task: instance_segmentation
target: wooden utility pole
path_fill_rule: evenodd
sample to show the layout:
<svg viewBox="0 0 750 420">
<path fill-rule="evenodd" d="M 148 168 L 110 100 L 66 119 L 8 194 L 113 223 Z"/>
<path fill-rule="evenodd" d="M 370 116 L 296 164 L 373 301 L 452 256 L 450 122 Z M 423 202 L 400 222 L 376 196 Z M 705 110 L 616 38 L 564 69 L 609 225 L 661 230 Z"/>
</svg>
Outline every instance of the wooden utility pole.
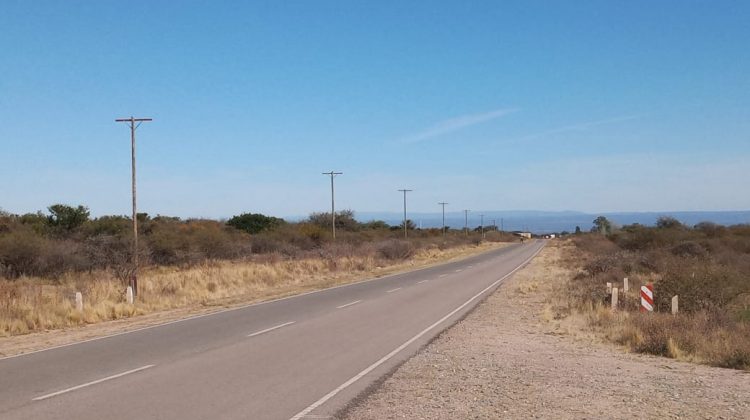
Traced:
<svg viewBox="0 0 750 420">
<path fill-rule="evenodd" d="M 444 237 L 446 233 L 445 218 L 445 205 L 450 204 L 446 202 L 439 202 L 438 204 L 442 206 L 442 234 Z"/>
<path fill-rule="evenodd" d="M 336 172 L 332 171 L 330 172 L 321 173 L 324 175 L 329 175 L 331 180 L 331 197 L 332 205 L 331 209 L 332 209 L 331 213 L 332 221 L 332 233 L 334 241 L 336 237 L 335 216 L 334 190 L 334 176 L 344 174 L 341 172 Z"/>
<path fill-rule="evenodd" d="M 138 238 L 137 215 L 136 182 L 136 145 L 135 132 L 142 122 L 151 122 L 152 118 L 135 118 L 131 116 L 130 118 L 120 119 L 114 120 L 117 122 L 125 122 L 129 125 L 131 133 L 131 164 L 132 186 L 132 219 L 133 231 L 132 258 L 133 270 L 130 281 L 134 296 L 138 295 L 137 279 L 139 263 L 138 256 Z"/>
<path fill-rule="evenodd" d="M 466 209 L 468 210 L 464 210 L 465 214 L 465 236 L 468 236 L 468 213 L 470 210 Z"/>
<path fill-rule="evenodd" d="M 404 217 L 403 221 L 404 229 L 404 237 L 407 238 L 407 192 L 410 192 L 414 190 L 406 189 L 400 189 L 397 191 L 399 191 L 403 192 L 404 198 Z"/>
</svg>

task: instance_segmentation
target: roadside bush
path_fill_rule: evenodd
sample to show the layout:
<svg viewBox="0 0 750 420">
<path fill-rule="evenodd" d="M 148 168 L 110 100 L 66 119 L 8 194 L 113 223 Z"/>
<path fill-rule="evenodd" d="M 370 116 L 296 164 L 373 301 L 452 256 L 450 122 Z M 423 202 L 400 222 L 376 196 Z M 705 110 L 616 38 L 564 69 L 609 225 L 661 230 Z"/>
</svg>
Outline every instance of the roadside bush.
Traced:
<svg viewBox="0 0 750 420">
<path fill-rule="evenodd" d="M 47 219 L 48 225 L 60 232 L 69 232 L 77 228 L 87 222 L 90 214 L 88 208 L 80 205 L 76 207 L 60 204 L 55 204 L 47 208 L 50 214 Z"/>
<path fill-rule="evenodd" d="M 226 222 L 227 225 L 251 234 L 256 234 L 265 231 L 272 230 L 286 223 L 283 219 L 278 218 L 255 213 L 245 213 L 234 217 L 233 217 Z"/>
<path fill-rule="evenodd" d="M 248 244 L 248 238 L 241 233 L 233 229 L 229 229 L 219 222 L 208 220 L 190 220 L 183 222 L 166 222 L 153 225 L 150 229 L 151 233 L 145 236 L 152 262 L 159 264 L 196 264 L 208 259 L 233 259 L 250 252 L 251 248 Z"/>
<path fill-rule="evenodd" d="M 608 280 L 618 285 L 624 276 L 629 276 L 633 289 L 646 282 L 654 282 L 655 313 L 639 314 L 638 300 L 623 298 L 620 308 L 630 313 L 623 318 L 625 324 L 619 326 L 620 333 L 610 337 L 636 351 L 694 361 L 724 367 L 750 370 L 750 317 L 747 309 L 750 302 L 750 225 L 725 227 L 705 222 L 699 223 L 693 228 L 686 227 L 673 218 L 659 218 L 656 227 L 629 225 L 606 237 L 599 234 L 578 235 L 573 241 L 578 250 L 574 265 L 580 271 L 569 283 L 569 297 L 573 305 L 589 316 L 594 327 L 601 317 L 590 308 L 602 307 L 608 300 L 604 285 Z M 680 313 L 676 316 L 671 315 L 671 298 L 679 295 Z"/>
<path fill-rule="evenodd" d="M 336 229 L 338 230 L 354 232 L 360 230 L 360 223 L 356 221 L 354 213 L 352 210 L 344 210 L 335 213 Z M 320 213 L 312 213 L 308 218 L 306 222 L 324 228 L 331 229 L 331 212 L 322 212 Z"/>
<path fill-rule="evenodd" d="M 679 295 L 681 311 L 692 312 L 703 310 L 717 310 L 723 308 L 733 299 L 740 294 L 750 292 L 750 286 L 745 273 L 738 272 L 729 267 L 706 261 L 690 264 L 686 264 L 681 260 L 676 260 L 671 262 L 663 274 L 662 279 L 655 283 L 655 304 L 659 310 L 666 312 L 670 310 L 672 296 Z"/>
<path fill-rule="evenodd" d="M 25 274 L 30 275 L 42 275 L 42 256 L 45 254 L 48 247 L 48 241 L 32 232 L 28 229 L 21 229 L 0 235 L 0 267 L 2 267 L 4 277 L 15 278 Z"/>
<path fill-rule="evenodd" d="M 685 360 L 703 362 L 714 366 L 737 369 L 750 369 L 750 329 L 747 324 L 739 324 L 717 311 L 704 311 L 675 317 L 669 314 L 637 314 L 632 317 L 632 322 L 637 329 L 639 340 L 630 343 L 635 351 Z"/>
<path fill-rule="evenodd" d="M 685 258 L 693 258 L 706 257 L 708 253 L 705 247 L 695 242 L 691 241 L 686 241 L 678 244 L 672 247 L 671 251 L 674 255 Z"/>
<path fill-rule="evenodd" d="M 251 241 L 251 252 L 254 254 L 268 254 L 280 252 L 282 248 L 281 242 L 275 239 L 266 236 L 262 236 L 254 236 Z"/>
<path fill-rule="evenodd" d="M 390 260 L 399 260 L 408 258 L 413 256 L 415 250 L 409 241 L 392 239 L 381 243 L 377 245 L 377 252 L 380 257 Z"/>
<path fill-rule="evenodd" d="M 723 226 L 710 222 L 701 222 L 695 225 L 694 229 L 702 233 L 706 236 L 711 238 L 724 236 L 727 232 L 727 229 Z"/>
<path fill-rule="evenodd" d="M 130 278 L 133 269 L 132 264 L 132 244 L 130 238 L 125 238 L 112 235 L 97 235 L 86 240 L 83 247 L 89 266 L 89 270 L 96 268 L 110 270 L 116 277 L 122 281 Z"/>
<path fill-rule="evenodd" d="M 667 216 L 662 216 L 657 219 L 656 226 L 659 229 L 677 229 L 684 228 L 684 225 L 680 221 L 673 217 Z"/>
<path fill-rule="evenodd" d="M 131 219 L 121 216 L 105 216 L 92 220 L 85 224 L 84 229 L 87 236 L 107 235 L 112 236 L 118 235 L 122 236 L 130 234 L 132 227 L 132 223 Z"/>
</svg>

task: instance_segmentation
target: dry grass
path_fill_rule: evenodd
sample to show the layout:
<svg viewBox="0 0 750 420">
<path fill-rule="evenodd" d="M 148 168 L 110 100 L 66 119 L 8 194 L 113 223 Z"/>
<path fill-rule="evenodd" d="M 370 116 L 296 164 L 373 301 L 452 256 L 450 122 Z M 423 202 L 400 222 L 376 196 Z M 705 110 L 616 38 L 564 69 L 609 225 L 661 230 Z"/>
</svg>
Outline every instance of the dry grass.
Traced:
<svg viewBox="0 0 750 420">
<path fill-rule="evenodd" d="M 223 305 L 258 301 L 291 295 L 428 265 L 506 245 L 497 243 L 484 243 L 478 246 L 468 245 L 441 250 L 435 247 L 418 250 L 409 260 L 393 260 L 371 256 L 332 256 L 298 259 L 284 259 L 276 255 L 266 255 L 262 260 L 248 261 L 222 261 L 208 262 L 191 268 L 157 267 L 144 270 L 139 279 L 139 298 L 136 304 L 126 304 L 123 283 L 108 272 L 66 274 L 56 280 L 26 277 L 11 281 L 0 281 L 0 337 L 18 335 L 39 331 L 65 328 L 124 318 L 171 309 L 200 305 L 204 306 Z M 75 291 L 82 291 L 84 298 L 84 308 L 82 312 L 76 310 L 72 301 Z"/>
<path fill-rule="evenodd" d="M 600 238 L 594 237 L 582 246 L 576 246 L 570 241 L 558 243 L 559 261 L 567 271 L 566 279 L 559 283 L 558 289 L 553 293 L 549 294 L 542 317 L 554 326 L 556 331 L 592 341 L 606 341 L 621 344 L 630 351 L 658 355 L 686 361 L 730 368 L 750 370 L 750 323 L 737 320 L 733 313 L 738 312 L 719 309 L 701 309 L 672 316 L 669 312 L 659 312 L 644 314 L 639 312 L 639 298 L 637 292 L 642 283 L 655 282 L 657 287 L 665 282 L 660 274 L 650 273 L 631 276 L 631 289 L 629 294 L 620 296 L 619 310 L 612 312 L 604 285 L 608 281 L 615 281 L 623 276 L 616 268 L 618 256 L 611 264 L 606 257 L 600 257 L 604 245 L 609 253 L 613 250 Z M 620 261 L 627 260 L 628 256 L 623 256 Z"/>
</svg>

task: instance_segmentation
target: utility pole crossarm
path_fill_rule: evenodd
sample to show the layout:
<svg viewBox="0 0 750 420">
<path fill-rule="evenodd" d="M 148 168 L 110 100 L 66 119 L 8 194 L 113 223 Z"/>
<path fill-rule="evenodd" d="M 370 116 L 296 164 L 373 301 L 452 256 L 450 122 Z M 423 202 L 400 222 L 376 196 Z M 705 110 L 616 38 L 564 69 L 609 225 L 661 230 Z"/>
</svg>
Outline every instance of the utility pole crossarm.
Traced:
<svg viewBox="0 0 750 420">
<path fill-rule="evenodd" d="M 130 118 L 116 119 L 115 122 L 149 122 L 154 120 L 150 118 L 134 118 L 132 117 Z"/>
</svg>

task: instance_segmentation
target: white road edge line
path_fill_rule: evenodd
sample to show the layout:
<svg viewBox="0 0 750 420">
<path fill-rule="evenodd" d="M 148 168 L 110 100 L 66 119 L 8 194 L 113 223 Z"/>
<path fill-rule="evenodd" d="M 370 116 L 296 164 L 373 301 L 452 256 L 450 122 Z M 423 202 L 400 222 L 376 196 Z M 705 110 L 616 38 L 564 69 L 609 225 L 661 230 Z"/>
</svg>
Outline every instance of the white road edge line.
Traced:
<svg viewBox="0 0 750 420">
<path fill-rule="evenodd" d="M 427 280 L 423 280 L 418 282 L 417 283 L 417 284 L 421 284 L 429 281 Z"/>
<path fill-rule="evenodd" d="M 272 327 L 263 330 L 247 335 L 247 337 L 252 337 L 256 336 L 275 330 L 295 323 L 295 321 L 291 321 L 286 323 L 285 323 Z"/>
<path fill-rule="evenodd" d="M 360 379 L 387 361 L 428 332 L 464 308 L 479 297 L 522 268 L 536 256 L 544 248 L 543 244 L 535 253 L 526 260 L 504 276 L 500 278 L 449 313 L 411 338 L 401 345 L 339 386 L 309 406 L 290 418 L 290 420 L 301 420 L 311 412 Z"/>
<path fill-rule="evenodd" d="M 128 375 L 131 374 L 148 369 L 156 365 L 148 365 L 110 376 L 93 381 L 69 388 L 61 390 L 56 392 L 33 398 L 32 401 L 39 401 L 54 397 L 59 395 L 77 390 L 83 388 Z"/>
<path fill-rule="evenodd" d="M 359 300 L 352 302 L 339 306 L 336 307 L 336 309 L 340 309 L 362 302 L 362 300 Z"/>
<path fill-rule="evenodd" d="M 386 291 L 386 293 L 391 293 L 402 289 L 402 287 L 400 287 Z"/>
<path fill-rule="evenodd" d="M 354 282 L 311 291 L 295 295 L 242 305 L 217 311 L 169 321 L 162 323 L 111 334 L 73 342 L 17 354 L 5 356 L 0 356 L 0 361 L 14 358 L 18 358 L 34 354 L 106 339 L 113 338 L 118 336 L 140 332 L 146 330 L 159 328 L 170 325 L 190 321 L 196 319 L 218 315 L 229 312 L 241 310 L 252 307 L 271 304 L 276 302 L 294 299 L 309 295 L 327 292 L 336 289 L 350 287 L 362 284 L 413 273 L 432 269 L 436 266 L 428 266 L 412 271 L 400 272 L 380 277 L 376 277 Z M 467 258 L 474 258 L 497 251 L 503 253 L 506 248 L 497 248 L 488 250 Z M 450 264 L 452 262 L 438 263 L 437 266 Z M 524 246 L 521 244 L 514 244 L 511 246 Z"/>
</svg>

